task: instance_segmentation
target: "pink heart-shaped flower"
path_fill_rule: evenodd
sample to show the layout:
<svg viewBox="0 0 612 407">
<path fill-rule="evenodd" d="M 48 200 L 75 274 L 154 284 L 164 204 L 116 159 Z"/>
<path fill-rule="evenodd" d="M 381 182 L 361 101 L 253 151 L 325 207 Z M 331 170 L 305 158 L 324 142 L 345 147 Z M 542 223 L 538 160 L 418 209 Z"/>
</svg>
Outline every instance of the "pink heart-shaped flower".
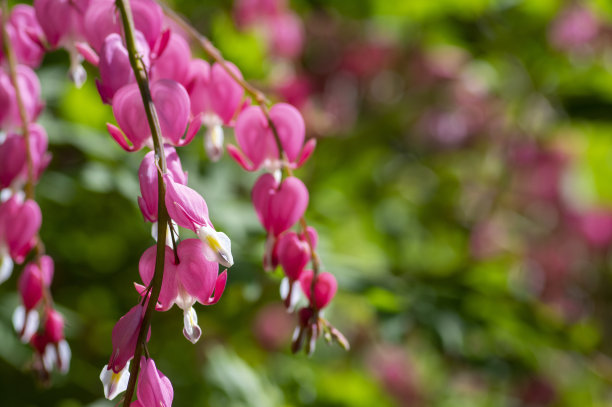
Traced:
<svg viewBox="0 0 612 407">
<path fill-rule="evenodd" d="M 312 295 L 312 283 L 314 274 L 312 270 L 305 270 L 300 277 L 301 288 L 306 296 L 317 309 L 321 309 L 328 305 L 333 298 L 337 290 L 337 282 L 335 278 L 331 273 L 326 272 L 322 272 L 317 275 L 314 287 L 314 299 Z"/>
</svg>

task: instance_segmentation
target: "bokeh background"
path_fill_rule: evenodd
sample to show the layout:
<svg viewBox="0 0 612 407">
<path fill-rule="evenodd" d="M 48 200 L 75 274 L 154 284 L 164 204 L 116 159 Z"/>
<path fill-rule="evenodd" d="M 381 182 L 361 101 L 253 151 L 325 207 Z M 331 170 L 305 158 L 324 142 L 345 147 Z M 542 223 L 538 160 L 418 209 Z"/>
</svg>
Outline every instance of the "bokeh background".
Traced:
<svg viewBox="0 0 612 407">
<path fill-rule="evenodd" d="M 325 269 L 337 275 L 340 290 L 325 316 L 352 342 L 349 353 L 320 341 L 314 356 L 291 355 L 288 344 L 296 321 L 283 310 L 278 293 L 281 271 L 266 275 L 261 266 L 265 237 L 248 199 L 256 174 L 247 174 L 227 157 L 214 165 L 207 159 L 200 139 L 179 151 L 191 185 L 205 197 L 215 224 L 232 238 L 234 260 L 225 294 L 217 305 L 197 308 L 204 337 L 194 346 L 182 336 L 182 313 L 177 308 L 155 316 L 149 350 L 175 387 L 174 406 L 612 406 L 612 278 L 610 245 L 612 241 L 612 4 L 606 1 L 516 0 L 330 0 L 277 2 L 289 17 L 283 22 L 252 16 L 242 2 L 177 0 L 171 3 L 241 69 L 245 77 L 277 100 L 288 100 L 303 111 L 309 136 L 319 138 L 313 158 L 297 173 L 311 189 L 307 220 L 320 231 L 320 253 Z M 16 275 L 0 287 L 0 390 L 2 406 L 102 407 L 115 405 L 103 399 L 99 373 L 109 356 L 112 325 L 139 299 L 133 288 L 139 257 L 154 242 L 137 206 L 137 169 L 144 152 L 127 154 L 105 133 L 105 123 L 113 121 L 110 107 L 101 104 L 94 85 L 95 70 L 81 90 L 66 80 L 67 54 L 59 51 L 47 55 L 40 73 L 46 107 L 41 122 L 48 129 L 53 159 L 35 192 L 43 213 L 42 238 L 57 267 L 52 292 L 67 321 L 67 336 L 73 355 L 69 374 L 53 376 L 52 388 L 41 387 L 28 369 L 32 354 L 14 335 L 10 317 L 17 304 Z"/>
</svg>

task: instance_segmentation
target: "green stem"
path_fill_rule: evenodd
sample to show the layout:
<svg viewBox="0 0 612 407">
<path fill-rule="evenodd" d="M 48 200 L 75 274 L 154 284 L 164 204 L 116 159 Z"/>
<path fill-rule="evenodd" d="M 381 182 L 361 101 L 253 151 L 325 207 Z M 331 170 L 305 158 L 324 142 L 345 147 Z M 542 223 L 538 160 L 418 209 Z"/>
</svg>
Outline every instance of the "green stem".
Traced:
<svg viewBox="0 0 612 407">
<path fill-rule="evenodd" d="M 162 175 L 167 172 L 166 158 L 163 149 L 163 141 L 159 121 L 150 91 L 146 68 L 138 56 L 134 35 L 135 30 L 131 8 L 127 0 L 116 0 L 116 6 L 120 12 L 125 36 L 125 40 L 131 65 L 139 88 L 152 136 L 156 160 L 161 171 L 158 171 L 158 235 L 155 270 L 151 285 L 151 293 L 142 322 L 132 364 L 130 368 L 130 378 L 124 398 L 123 406 L 127 407 L 131 404 L 140 368 L 140 359 L 142 355 L 153 312 L 160 294 L 164 271 L 166 234 L 169 217 L 165 204 L 165 186 Z"/>
</svg>

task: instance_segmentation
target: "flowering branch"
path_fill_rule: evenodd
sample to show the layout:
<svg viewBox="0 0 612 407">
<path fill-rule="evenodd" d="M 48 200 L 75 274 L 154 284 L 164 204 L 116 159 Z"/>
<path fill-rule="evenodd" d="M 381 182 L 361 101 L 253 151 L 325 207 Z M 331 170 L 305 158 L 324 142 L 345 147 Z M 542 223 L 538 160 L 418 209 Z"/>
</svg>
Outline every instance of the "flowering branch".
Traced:
<svg viewBox="0 0 612 407">
<path fill-rule="evenodd" d="M 3 48 L 8 64 L 10 79 L 15 91 L 16 100 L 20 118 L 21 118 L 22 126 L 26 148 L 27 178 L 25 189 L 27 199 L 34 199 L 34 167 L 30 151 L 30 141 L 29 122 L 26 110 L 18 83 L 17 74 L 17 64 L 15 54 L 11 44 L 11 40 L 7 28 L 9 15 L 8 0 L 3 0 L 2 5 L 2 26 Z"/>
<path fill-rule="evenodd" d="M 150 287 L 150 295 L 138 336 L 133 362 L 130 368 L 130 377 L 124 400 L 124 407 L 129 407 L 133 396 L 140 367 L 140 361 L 143 351 L 144 345 L 151 322 L 152 315 L 161 290 L 164 269 L 167 225 L 169 221 L 169 216 L 165 204 L 165 186 L 162 175 L 167 172 L 166 158 L 163 149 L 163 145 L 159 119 L 151 95 L 147 74 L 143 63 L 138 57 L 134 35 L 135 29 L 131 9 L 128 1 L 122 0 L 117 0 L 116 4 L 121 16 L 130 63 L 138 85 L 151 131 L 155 154 L 155 159 L 159 166 L 158 177 L 158 213 L 156 262 L 154 274 Z"/>
<path fill-rule="evenodd" d="M 271 130 L 278 150 L 282 169 L 286 178 L 293 177 L 293 171 L 287 153 L 284 148 L 276 126 L 270 114 L 270 102 L 264 93 L 243 79 L 241 75 L 230 66 L 221 53 L 210 40 L 201 34 L 185 19 L 160 0 L 156 0 L 163 10 L 165 14 L 194 39 L 211 58 L 224 69 L 227 74 L 250 95 L 255 103 L 260 107 Z M 308 232 L 308 225 L 304 216 L 300 216 L 299 222 L 309 249 L 313 275 L 310 287 L 310 313 L 303 324 L 308 327 L 305 334 L 309 339 L 306 346 L 307 353 L 311 353 L 313 346 L 312 338 L 316 339 L 321 332 L 321 327 L 326 333 L 326 338 L 333 338 L 345 349 L 349 348 L 348 342 L 341 333 L 319 315 L 320 308 L 314 298 L 315 289 L 320 271 L 320 259 L 315 250 L 315 245 Z M 293 351 L 298 351 L 301 346 L 302 331 L 300 334 L 300 338 L 294 342 Z M 290 301 L 288 296 L 286 302 Z"/>
</svg>

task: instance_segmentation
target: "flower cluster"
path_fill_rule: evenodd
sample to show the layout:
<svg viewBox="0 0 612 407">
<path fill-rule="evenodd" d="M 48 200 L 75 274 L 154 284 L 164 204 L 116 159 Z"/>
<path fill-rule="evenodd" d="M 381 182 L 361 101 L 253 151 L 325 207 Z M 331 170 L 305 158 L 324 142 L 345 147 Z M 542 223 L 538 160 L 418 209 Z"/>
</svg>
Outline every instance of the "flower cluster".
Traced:
<svg viewBox="0 0 612 407">
<path fill-rule="evenodd" d="M 79 86 L 87 78 L 81 63 L 86 61 L 99 69 L 96 84 L 102 102 L 111 106 L 117 124 L 106 124 L 110 135 L 124 151 L 136 152 L 147 148 L 138 172 L 141 195 L 137 201 L 145 221 L 152 223 L 152 237 L 158 242 L 143 253 L 138 267 L 142 283 L 134 283 L 141 300 L 117 321 L 112 333 L 112 354 L 100 375 L 106 398 L 112 399 L 128 388 L 124 403 L 171 406 L 173 395 L 172 383 L 158 370 L 150 355 L 140 358 L 151 335 L 151 312 L 168 310 L 175 304 L 183 311 L 183 335 L 194 344 L 201 335 L 194 304 L 211 305 L 219 301 L 227 283 L 227 272 L 218 269 L 234 265 L 230 239 L 213 225 L 205 199 L 190 186 L 176 149 L 191 143 L 201 127 L 205 126 L 204 146 L 212 162 L 221 158 L 224 148 L 224 127 L 234 127 L 237 146 L 228 145 L 228 154 L 247 171 L 265 170 L 253 188 L 254 207 L 268 235 L 264 265 L 269 270 L 281 264 L 286 274 L 282 295 L 289 310 L 293 310 L 301 290 L 309 303 L 300 310 L 295 347 L 309 337 L 308 351 L 314 350 L 314 342 L 323 332 L 345 345 L 343 336 L 319 315 L 330 302 L 338 286 L 332 274 L 321 271 L 316 250 L 318 233 L 303 220 L 308 201 L 308 189 L 292 172 L 314 153 L 315 140 L 305 141 L 305 125 L 299 110 L 284 102 L 268 107 L 266 99 L 244 97 L 252 93 L 235 64 L 223 60 L 218 53 L 212 54 L 213 63 L 192 56 L 189 41 L 154 0 L 99 1 L 36 0 L 33 7 L 16 7 L 5 31 L 17 48 L 19 64 L 15 74 L 22 92 L 21 109 L 16 109 L 16 94 L 7 75 L 0 77 L 0 121 L 7 133 L 0 147 L 0 155 L 9 163 L 0 170 L 0 183 L 10 191 L 35 182 L 48 163 L 47 142 L 43 127 L 30 123 L 40 111 L 40 86 L 29 66 L 39 64 L 45 48 L 66 48 L 71 58 L 70 78 Z M 48 290 L 54 270 L 51 258 L 40 253 L 35 261 L 27 264 L 18 285 L 25 304 L 15 312 L 15 324 L 24 340 L 31 340 L 46 368 L 52 361 L 65 370 L 68 349 L 63 338 L 63 318 L 52 308 Z M 13 261 L 20 263 L 36 244 L 41 212 L 35 202 L 11 191 L 0 207 L 0 277 L 9 274 Z M 246 22 L 265 21 L 282 30 L 269 35 L 273 51 L 280 56 L 297 55 L 301 49 L 302 28 L 296 17 L 279 3 L 272 9 L 256 7 L 242 14 Z M 44 329 L 37 333 L 39 315 L 36 309 L 43 303 Z M 196 236 L 180 240 L 178 227 L 191 230 Z M 131 401 L 139 369 L 137 400 Z M 22 125 L 29 137 L 22 137 L 17 127 Z M 300 232 L 290 230 L 299 222 Z"/>
<path fill-rule="evenodd" d="M 42 223 L 42 213 L 34 197 L 34 187 L 52 157 L 47 150 L 48 143 L 46 130 L 35 122 L 43 106 L 40 96 L 40 83 L 33 69 L 40 64 L 45 51 L 42 44 L 45 40 L 43 27 L 38 22 L 35 8 L 25 5 L 16 5 L 7 16 L 7 10 L 3 10 L 3 28 L 2 33 L 4 48 L 0 56 L 0 163 L 0 266 L 0 283 L 11 277 L 14 264 L 25 264 L 17 284 L 22 303 L 13 312 L 13 323 L 20 339 L 25 343 L 29 343 L 35 351 L 34 368 L 44 380 L 56 366 L 63 374 L 68 371 L 70 360 L 70 349 L 64 337 L 64 318 L 54 307 L 50 291 L 54 270 L 53 258 L 45 254 L 38 234 Z"/>
</svg>

